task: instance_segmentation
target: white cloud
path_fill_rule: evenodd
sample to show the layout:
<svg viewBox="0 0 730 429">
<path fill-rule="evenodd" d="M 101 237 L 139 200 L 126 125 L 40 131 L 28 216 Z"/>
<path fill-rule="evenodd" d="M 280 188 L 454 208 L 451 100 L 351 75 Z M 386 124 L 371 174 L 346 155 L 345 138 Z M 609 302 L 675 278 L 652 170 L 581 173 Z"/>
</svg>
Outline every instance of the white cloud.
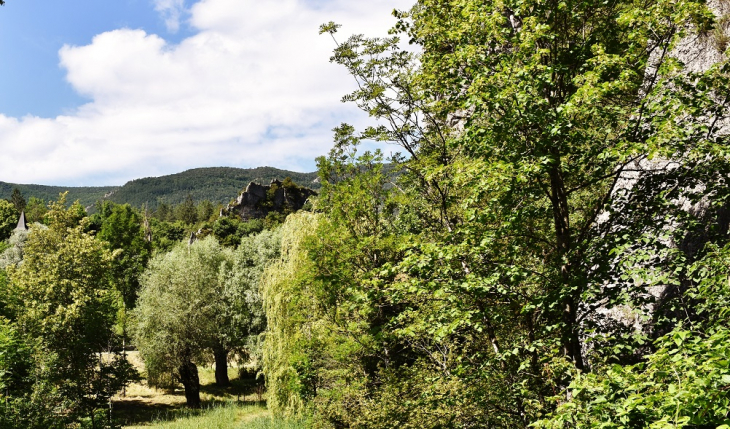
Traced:
<svg viewBox="0 0 730 429">
<path fill-rule="evenodd" d="M 97 35 L 88 46 L 66 46 L 58 53 L 69 83 L 92 101 L 68 115 L 50 118 L 0 116 L 0 145 L 11 148 L 0 160 L 0 180 L 22 183 L 89 184 L 103 176 L 106 183 L 117 184 L 138 177 L 171 173 L 194 167 L 225 165 L 252 167 L 266 164 L 300 171 L 313 168 L 312 158 L 326 153 L 332 144 L 331 129 L 343 121 L 364 122 L 364 117 L 351 106 L 340 104 L 340 97 L 353 89 L 354 83 L 343 68 L 327 62 L 334 46 L 331 38 L 317 35 L 319 24 L 332 20 L 343 24 L 342 34 L 384 35 L 393 22 L 389 14 L 394 7 L 408 8 L 413 0 L 372 0 L 365 2 L 330 0 L 317 5 L 300 0 L 203 0 L 191 6 L 189 23 L 196 33 L 178 44 L 169 44 L 159 36 L 139 30 L 121 29 Z M 182 0 L 157 0 L 158 9 L 174 11 L 184 7 Z"/>
<path fill-rule="evenodd" d="M 161 15 L 165 22 L 168 31 L 175 33 L 179 30 L 180 22 L 182 16 L 185 11 L 185 4 L 184 0 L 154 0 L 155 10 Z"/>
</svg>

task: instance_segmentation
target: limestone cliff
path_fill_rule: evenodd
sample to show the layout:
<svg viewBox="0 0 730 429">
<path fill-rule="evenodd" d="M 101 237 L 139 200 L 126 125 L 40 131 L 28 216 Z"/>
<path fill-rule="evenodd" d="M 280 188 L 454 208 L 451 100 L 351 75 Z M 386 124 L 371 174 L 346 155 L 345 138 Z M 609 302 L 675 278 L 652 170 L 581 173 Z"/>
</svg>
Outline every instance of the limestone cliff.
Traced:
<svg viewBox="0 0 730 429">
<path fill-rule="evenodd" d="M 318 194 L 309 188 L 299 186 L 287 178 L 283 182 L 275 179 L 268 185 L 262 185 L 251 181 L 236 200 L 222 209 L 220 215 L 225 216 L 234 215 L 246 220 L 266 217 L 271 212 L 290 213 L 301 209 L 310 197 Z"/>
</svg>

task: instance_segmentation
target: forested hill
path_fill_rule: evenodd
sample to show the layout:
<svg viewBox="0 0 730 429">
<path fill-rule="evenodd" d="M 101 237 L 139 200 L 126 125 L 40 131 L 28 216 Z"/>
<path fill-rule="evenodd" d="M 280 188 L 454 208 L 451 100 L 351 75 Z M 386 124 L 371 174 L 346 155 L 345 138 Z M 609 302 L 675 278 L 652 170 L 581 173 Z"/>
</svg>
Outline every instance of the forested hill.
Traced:
<svg viewBox="0 0 730 429">
<path fill-rule="evenodd" d="M 79 200 L 81 204 L 87 207 L 102 199 L 121 204 L 128 203 L 138 208 L 147 202 L 150 209 L 155 209 L 158 203 L 163 201 L 169 204 L 180 204 L 190 193 L 195 201 L 209 200 L 214 203 L 226 203 L 238 196 L 248 183 L 252 181 L 265 184 L 276 178 L 281 180 L 290 176 L 293 181 L 307 187 L 316 189 L 320 186 L 315 180 L 317 176 L 316 172 L 308 173 L 300 173 L 268 167 L 259 167 L 251 169 L 224 167 L 190 169 L 180 173 L 165 176 L 144 178 L 133 180 L 122 186 L 92 187 L 67 187 L 36 185 L 24 185 L 0 182 L 0 198 L 10 198 L 13 188 L 18 187 L 26 198 L 35 197 L 47 201 L 58 197 L 59 192 L 69 191 L 68 201 Z"/>
<path fill-rule="evenodd" d="M 209 200 L 214 203 L 227 203 L 238 196 L 250 181 L 268 185 L 272 179 L 290 177 L 294 182 L 310 188 L 315 188 L 320 186 L 314 182 L 317 176 L 316 172 L 308 173 L 300 173 L 277 169 L 272 167 L 259 167 L 252 169 L 245 169 L 225 167 L 192 169 L 184 172 L 166 176 L 137 179 L 129 182 L 105 199 L 118 203 L 128 203 L 136 207 L 147 203 L 150 209 L 156 208 L 158 202 L 165 202 L 169 204 L 178 204 L 184 201 L 187 195 L 191 194 L 195 201 Z"/>
<path fill-rule="evenodd" d="M 52 186 L 32 184 L 17 184 L 0 182 L 0 199 L 9 199 L 14 188 L 18 188 L 26 199 L 33 197 L 41 199 L 44 201 L 57 200 L 59 193 L 67 191 L 69 192 L 67 199 L 71 201 L 79 200 L 82 205 L 86 207 L 91 205 L 113 191 L 119 189 L 119 186 L 91 187 L 74 187 Z"/>
</svg>

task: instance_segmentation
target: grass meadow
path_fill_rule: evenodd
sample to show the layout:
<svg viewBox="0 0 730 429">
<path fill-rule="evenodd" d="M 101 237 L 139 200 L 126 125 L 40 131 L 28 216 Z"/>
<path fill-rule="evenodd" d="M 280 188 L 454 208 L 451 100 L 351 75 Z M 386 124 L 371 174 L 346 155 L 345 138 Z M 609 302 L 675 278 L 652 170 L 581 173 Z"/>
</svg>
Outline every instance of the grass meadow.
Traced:
<svg viewBox="0 0 730 429">
<path fill-rule="evenodd" d="M 185 397 L 182 388 L 168 390 L 149 387 L 144 379 L 140 382 L 130 385 L 123 394 L 116 395 L 112 403 L 113 417 L 127 429 L 287 429 L 300 429 L 304 427 L 303 422 L 274 420 L 265 406 L 265 397 L 260 390 L 256 389 L 254 380 L 239 377 L 238 368 L 229 368 L 229 376 L 231 380 L 231 386 L 222 388 L 215 385 L 214 369 L 210 367 L 199 367 L 199 373 L 201 384 L 201 398 L 204 406 L 199 410 L 192 410 L 185 407 Z M 130 352 L 127 357 L 140 371 L 144 378 L 144 365 L 136 352 Z"/>
</svg>

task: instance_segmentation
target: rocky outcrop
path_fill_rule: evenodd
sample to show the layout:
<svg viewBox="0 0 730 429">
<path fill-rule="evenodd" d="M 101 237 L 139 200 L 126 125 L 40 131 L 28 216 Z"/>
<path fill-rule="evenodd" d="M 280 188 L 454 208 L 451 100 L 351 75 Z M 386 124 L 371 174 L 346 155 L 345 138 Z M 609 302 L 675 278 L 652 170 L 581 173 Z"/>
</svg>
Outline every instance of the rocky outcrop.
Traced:
<svg viewBox="0 0 730 429">
<path fill-rule="evenodd" d="M 317 195 L 315 191 L 308 188 L 298 186 L 290 180 L 279 181 L 275 179 L 268 186 L 250 182 L 245 189 L 234 202 L 221 209 L 220 216 L 236 215 L 242 219 L 247 220 L 266 217 L 271 212 L 290 213 L 301 209 L 310 197 Z"/>
</svg>

